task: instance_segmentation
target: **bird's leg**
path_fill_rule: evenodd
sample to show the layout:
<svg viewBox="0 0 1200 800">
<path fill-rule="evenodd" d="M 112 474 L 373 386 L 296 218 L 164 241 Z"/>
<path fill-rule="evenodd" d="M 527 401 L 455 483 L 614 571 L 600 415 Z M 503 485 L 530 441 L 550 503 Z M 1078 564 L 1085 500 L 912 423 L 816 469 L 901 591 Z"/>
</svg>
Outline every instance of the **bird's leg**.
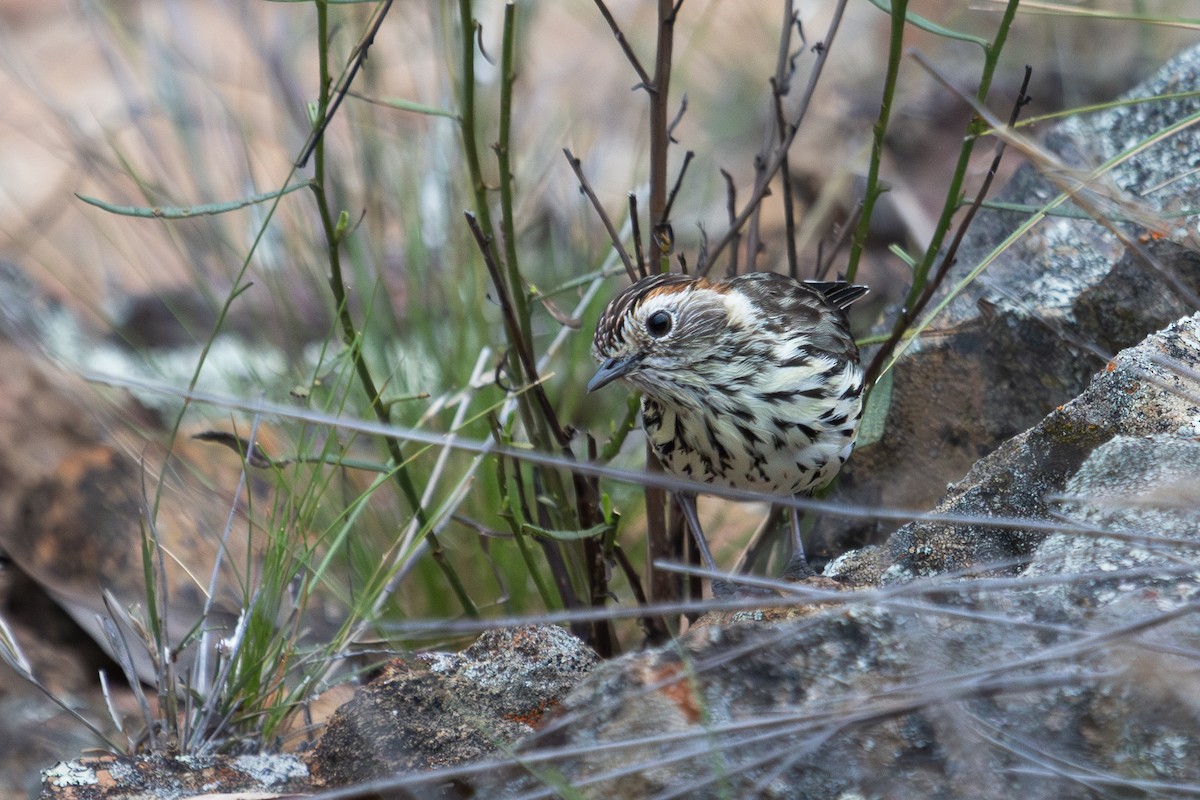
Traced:
<svg viewBox="0 0 1200 800">
<path fill-rule="evenodd" d="M 814 571 L 808 564 L 803 545 L 801 528 L 800 509 L 792 505 L 789 510 L 790 527 L 793 551 L 791 557 L 782 574 L 782 578 L 798 580 L 815 575 Z"/>
<path fill-rule="evenodd" d="M 711 572 L 718 572 L 718 568 L 703 533 L 698 517 L 695 495 L 676 492 L 675 497 L 681 510 L 691 529 L 705 569 Z M 727 581 L 714 578 L 710 581 L 714 597 L 729 597 L 736 592 Z"/>
</svg>

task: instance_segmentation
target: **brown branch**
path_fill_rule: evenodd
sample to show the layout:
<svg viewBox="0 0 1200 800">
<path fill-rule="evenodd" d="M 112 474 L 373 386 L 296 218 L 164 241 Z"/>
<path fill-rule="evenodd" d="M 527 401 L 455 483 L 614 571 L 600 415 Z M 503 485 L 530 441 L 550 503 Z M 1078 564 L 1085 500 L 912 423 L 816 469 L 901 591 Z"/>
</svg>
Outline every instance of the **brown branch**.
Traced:
<svg viewBox="0 0 1200 800">
<path fill-rule="evenodd" d="M 670 142 L 678 144 L 678 140 L 674 136 L 675 129 L 680 124 L 688 106 L 688 99 L 685 92 L 681 99 L 680 107 L 675 116 L 668 125 L 667 130 L 667 135 Z"/>
<path fill-rule="evenodd" d="M 734 238 L 730 250 L 730 262 L 727 273 L 727 277 L 732 277 L 737 274 L 739 264 L 738 259 L 741 233 L 733 226 L 737 216 L 736 189 L 736 184 L 731 174 L 726 169 L 721 169 L 720 173 L 726 182 L 727 190 L 727 210 L 730 227 L 734 234 Z M 707 248 L 704 254 L 698 261 L 702 265 L 708 263 L 708 253 Z"/>
<path fill-rule="evenodd" d="M 796 21 L 793 0 L 787 0 L 784 4 L 784 18 L 781 29 L 775 76 L 771 81 L 778 135 L 781 141 L 787 136 L 788 126 L 782 100 L 790 92 L 793 67 L 791 56 L 791 33 Z M 783 196 L 785 231 L 785 242 L 789 277 L 799 279 L 798 258 L 795 237 L 795 213 L 788 156 L 785 150 L 780 169 Z"/>
<path fill-rule="evenodd" d="M 638 606 L 644 606 L 649 603 L 639 575 L 622 547 L 618 543 L 614 543 L 612 550 L 612 555 L 628 582 Z M 651 645 L 664 643 L 670 639 L 669 629 L 661 617 L 646 615 L 639 618 L 639 623 L 646 637 L 647 644 Z"/>
<path fill-rule="evenodd" d="M 707 275 L 716 259 L 726 247 L 732 243 L 743 225 L 749 220 L 767 192 L 769 182 L 781 167 L 810 104 L 817 84 L 829 55 L 835 35 L 840 26 L 847 0 L 838 0 L 831 22 L 824 39 L 813 48 L 817 54 L 805 93 L 801 99 L 795 121 L 789 125 L 788 133 L 774 152 L 764 173 L 762 181 L 757 182 L 751 195 L 744 208 L 736 217 L 729 229 L 711 249 L 707 262 L 698 265 L 697 275 Z"/>
<path fill-rule="evenodd" d="M 695 156 L 694 151 L 686 151 L 684 162 L 681 167 L 675 182 L 668 196 L 659 224 L 669 224 L 669 216 L 675 200 L 680 189 L 685 175 L 689 165 Z"/>
<path fill-rule="evenodd" d="M 849 241 L 863 210 L 863 202 L 860 200 L 845 221 L 842 226 L 837 238 L 833 243 L 827 258 L 824 258 L 822 254 L 818 253 L 818 264 L 814 276 L 815 280 L 824 280 L 832 266 L 833 261 Z"/>
<path fill-rule="evenodd" d="M 669 0 L 658 0 L 658 19 L 654 76 L 650 85 L 649 134 L 650 153 L 649 174 L 648 219 L 652 225 L 650 236 L 657 240 L 662 226 L 655 223 L 664 220 L 666 195 L 667 156 L 670 142 L 667 121 L 667 109 L 673 48 L 673 34 L 676 9 L 672 8 Z M 672 544 L 665 512 L 669 502 L 667 494 L 660 489 L 646 488 L 645 493 L 648 579 L 653 600 L 675 599 L 680 596 L 678 579 L 652 566 L 659 559 L 676 559 L 682 551 Z M 647 473 L 661 472 L 662 468 L 648 441 L 644 447 Z M 652 249 L 655 263 L 646 265 L 649 272 L 662 271 L 663 256 L 656 240 Z"/>
<path fill-rule="evenodd" d="M 562 427 L 539 379 L 535 360 L 523 338 L 511 297 L 505 288 L 500 269 L 492 249 L 492 238 L 483 232 L 475 215 L 468 211 L 464 213 L 469 227 L 476 240 L 494 285 L 511 344 L 515 348 L 532 393 L 544 420 L 548 423 L 559 447 L 567 448 L 570 438 Z M 513 291 L 518 291 L 520 287 L 514 287 Z"/>
<path fill-rule="evenodd" d="M 641 85 L 647 87 L 651 86 L 651 79 L 640 62 L 626 38 L 603 0 L 595 0 L 595 4 L 611 30 L 623 52 L 640 79 Z"/>
<path fill-rule="evenodd" d="M 304 167 L 340 106 L 363 63 L 367 60 L 368 52 L 374 41 L 376 35 L 388 13 L 392 4 L 392 0 L 386 0 L 372 24 L 365 33 L 353 52 L 350 65 L 345 75 L 333 93 L 333 98 L 325 115 L 316 127 L 311 131 L 298 159 L 294 162 L 297 167 Z"/>
<path fill-rule="evenodd" d="M 627 274 L 632 282 L 639 278 L 627 251 L 621 242 L 619 234 L 589 183 L 582 169 L 580 160 L 572 154 L 569 148 L 564 148 L 563 152 L 576 175 L 582 191 L 591 201 L 607 231 L 615 249 L 623 263 Z"/>
<path fill-rule="evenodd" d="M 752 208 L 746 232 L 746 255 L 747 271 L 752 272 L 757 270 L 758 257 L 762 249 L 760 233 L 761 212 L 762 206 L 761 200 L 771 195 L 769 184 L 770 178 L 766 176 L 766 163 L 762 154 L 755 157 L 755 187 L 763 186 L 758 202 Z"/>
<path fill-rule="evenodd" d="M 670 144 L 668 112 L 669 93 L 672 62 L 675 12 L 670 0 L 658 0 L 658 19 L 655 70 L 650 86 L 649 137 L 650 150 L 649 191 L 649 219 L 660 225 L 666 221 L 667 176 L 668 152 Z"/>
<path fill-rule="evenodd" d="M 631 226 L 631 231 L 637 266 L 637 275 L 646 278 L 648 274 L 641 237 L 641 233 L 636 194 L 629 192 L 629 207 Z"/>
<path fill-rule="evenodd" d="M 594 607 L 605 607 L 611 595 L 610 583 L 611 573 L 605 545 L 607 534 L 587 538 L 584 542 L 584 553 L 589 575 L 588 584 L 591 592 L 587 602 Z M 590 528 L 604 521 L 599 502 L 598 478 L 572 473 L 579 505 L 580 522 Z M 617 639 L 612 620 L 595 620 L 592 624 L 591 642 L 602 658 L 610 658 L 618 652 Z M 595 438 L 588 434 L 586 438 L 586 456 L 589 461 L 595 461 L 597 454 Z"/>
</svg>

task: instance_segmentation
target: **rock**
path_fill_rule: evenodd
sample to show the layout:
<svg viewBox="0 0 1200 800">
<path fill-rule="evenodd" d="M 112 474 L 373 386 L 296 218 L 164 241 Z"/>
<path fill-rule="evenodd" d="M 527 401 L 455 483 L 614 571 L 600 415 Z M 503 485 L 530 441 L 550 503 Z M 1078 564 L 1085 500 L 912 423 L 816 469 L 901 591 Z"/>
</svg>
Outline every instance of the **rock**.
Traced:
<svg viewBox="0 0 1200 800">
<path fill-rule="evenodd" d="M 931 516 L 902 526 L 884 544 L 848 553 L 825 572 L 860 589 L 821 595 L 820 604 L 797 614 L 744 615 L 693 628 L 680 642 L 602 664 L 518 747 L 510 768 L 463 773 L 471 790 L 485 797 L 551 797 L 564 784 L 583 797 L 716 797 L 1063 798 L 1191 789 L 1200 781 L 1200 707 L 1194 655 L 1200 643 L 1200 582 L 1195 558 L 1200 542 L 1200 314 L 1196 314 L 1197 262 L 1186 231 L 1167 230 L 1168 241 L 1147 241 L 1150 260 L 1127 253 L 1096 224 L 1056 217 L 1016 243 L 951 306 L 943 335 L 921 340 L 898 366 L 887 438 L 854 459 L 838 500 L 919 508 L 946 492 Z M 1049 139 L 1055 153 L 1099 161 L 1196 111 L 1194 100 L 1148 104 L 1061 126 Z M 1200 134 L 1189 128 L 1158 149 L 1175 159 L 1143 154 L 1111 173 L 1116 186 L 1136 194 L 1171 177 L 1170 203 L 1195 208 L 1200 183 L 1178 156 L 1200 150 Z M 989 213 L 958 261 L 976 265 L 1024 216 Z M 1136 95 L 1163 93 L 1200 76 L 1200 49 L 1176 59 Z M 1041 205 L 1058 193 L 1027 170 L 1006 198 Z"/>
<path fill-rule="evenodd" d="M 527 627 L 487 632 L 461 653 L 434 653 L 390 661 L 381 674 L 334 714 L 309 760 L 313 774 L 323 786 L 340 786 L 403 773 L 453 766 L 494 756 L 531 732 L 542 716 L 599 663 L 596 655 L 579 640 L 559 627 Z"/>
<path fill-rule="evenodd" d="M 975 465 L 962 479 L 952 485 L 932 513 L 935 521 L 917 521 L 903 526 L 881 547 L 853 557 L 854 564 L 838 559 L 826 571 L 826 575 L 857 584 L 906 580 L 919 576 L 984 566 L 1012 567 L 1022 562 L 1053 526 L 1053 499 L 1094 449 L 1115 437 L 1166 434 L 1185 437 L 1200 435 L 1200 389 L 1189 369 L 1200 360 L 1200 316 L 1186 318 L 1119 355 L 1102 370 L 1080 396 L 1052 412 L 1031 429 L 1010 440 Z M 1008 522 L 1002 528 L 986 524 L 988 517 Z M 975 519 L 972 524 L 954 523 L 955 516 Z"/>
<path fill-rule="evenodd" d="M 908 525 L 910 547 L 873 550 L 894 555 L 881 588 L 827 595 L 809 616 L 777 624 L 710 625 L 690 631 L 681 643 L 602 664 L 518 750 L 517 762 L 561 752 L 553 767 L 585 797 L 720 796 L 805 797 L 1091 797 L 1093 787 L 1180 786 L 1200 781 L 1200 707 L 1193 655 L 1200 641 L 1200 581 L 1195 564 L 1200 538 L 1200 382 L 1181 366 L 1200 363 L 1200 318 L 1197 313 L 1118 356 L 1083 395 L 981 462 L 937 510 L 941 515 L 1033 515 L 1030 527 L 947 526 L 939 537 Z M 1010 577 L 974 581 L 951 572 L 984 559 L 1016 555 L 1027 563 Z M 512 796 L 539 786 L 534 778 L 511 775 L 505 783 L 483 785 L 486 797 Z"/>
<path fill-rule="evenodd" d="M 274 798 L 310 789 L 306 766 L 294 755 L 255 754 L 235 756 L 191 756 L 169 757 L 156 755 L 91 757 L 61 763 L 43 771 L 43 788 L 38 800 L 143 800 L 147 798 L 175 798 L 212 796 Z"/>
<path fill-rule="evenodd" d="M 947 486 L 988 453 L 1082 391 L 1090 375 L 1115 353 L 1199 307 L 1200 265 L 1185 219 L 1167 216 L 1172 210 L 1200 206 L 1200 176 L 1193 169 L 1190 154 L 1200 151 L 1200 129 L 1192 125 L 1122 163 L 1091 185 L 1126 198 L 1127 206 L 1103 205 L 1115 217 L 1137 208 L 1136 218 L 1156 229 L 1144 247 L 1155 263 L 1128 252 L 1109 230 L 1090 220 L 1058 216 L 1044 219 L 1005 250 L 962 293 L 895 367 L 893 396 L 883 440 L 856 452 L 843 470 L 831 501 L 893 509 L 925 509 L 937 501 Z M 1071 118 L 1044 135 L 1044 147 L 1071 166 L 1088 171 L 1158 131 L 1166 129 L 1200 110 L 1200 100 L 1195 97 L 1117 106 L 1098 114 Z M 1026 220 L 1030 212 L 981 209 L 971 227 L 941 293 L 942 297 Z M 821 519 L 810 550 L 832 555 L 858 545 L 881 542 L 891 531 L 890 523 Z M 1127 97 L 1166 95 L 1200 80 L 1200 48 L 1182 52 Z M 1039 209 L 1060 193 L 1031 166 L 1026 164 L 995 200 Z"/>
</svg>

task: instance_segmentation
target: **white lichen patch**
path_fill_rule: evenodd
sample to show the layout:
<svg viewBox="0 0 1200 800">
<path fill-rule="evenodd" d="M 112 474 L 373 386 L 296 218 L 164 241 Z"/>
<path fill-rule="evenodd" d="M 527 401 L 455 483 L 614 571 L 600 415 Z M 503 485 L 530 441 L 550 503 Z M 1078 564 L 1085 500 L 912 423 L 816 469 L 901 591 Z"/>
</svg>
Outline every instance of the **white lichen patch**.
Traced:
<svg viewBox="0 0 1200 800">
<path fill-rule="evenodd" d="M 233 763 L 234 767 L 251 777 L 261 786 L 272 786 L 299 779 L 308 779 L 308 769 L 296 756 L 284 755 L 259 754 L 238 756 Z"/>
<path fill-rule="evenodd" d="M 97 776 L 94 770 L 75 762 L 59 762 L 54 766 L 41 772 L 44 782 L 58 787 L 77 786 L 88 786 L 97 784 Z"/>
</svg>

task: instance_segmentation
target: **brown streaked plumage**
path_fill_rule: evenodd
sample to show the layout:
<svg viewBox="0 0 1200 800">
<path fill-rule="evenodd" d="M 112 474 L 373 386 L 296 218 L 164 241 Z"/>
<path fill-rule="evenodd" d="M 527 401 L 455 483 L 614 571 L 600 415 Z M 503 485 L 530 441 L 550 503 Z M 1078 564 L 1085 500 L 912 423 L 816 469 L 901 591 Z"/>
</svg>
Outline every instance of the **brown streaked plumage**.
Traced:
<svg viewBox="0 0 1200 800">
<path fill-rule="evenodd" d="M 852 450 L 861 412 L 862 370 L 844 311 L 868 289 L 843 282 L 799 282 L 775 273 L 753 273 L 726 280 L 711 280 L 676 274 L 661 274 L 642 279 L 618 294 L 605 309 L 594 332 L 593 355 L 601 365 L 587 387 L 590 392 L 620 378 L 642 392 L 643 425 L 656 455 L 670 474 L 698 481 L 789 496 L 819 488 L 834 477 Z M 714 567 L 694 516 L 694 497 L 688 514 L 709 567 Z"/>
</svg>

